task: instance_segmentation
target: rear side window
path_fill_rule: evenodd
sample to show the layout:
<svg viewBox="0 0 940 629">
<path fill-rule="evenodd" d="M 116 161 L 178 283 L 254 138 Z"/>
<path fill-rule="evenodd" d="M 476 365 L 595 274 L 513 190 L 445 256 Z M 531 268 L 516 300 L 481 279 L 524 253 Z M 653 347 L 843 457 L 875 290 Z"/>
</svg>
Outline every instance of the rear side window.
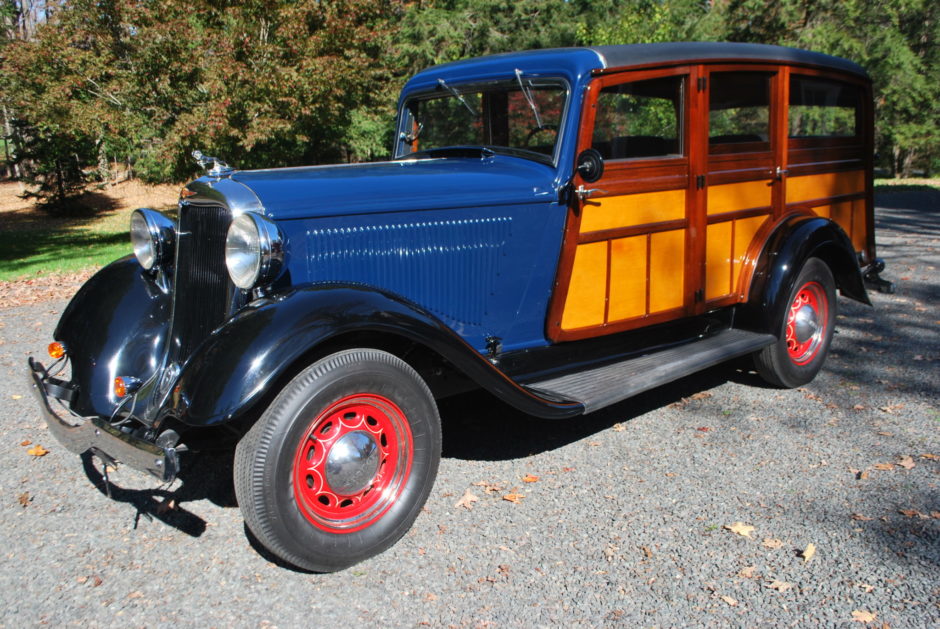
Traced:
<svg viewBox="0 0 940 629">
<path fill-rule="evenodd" d="M 857 86 L 829 79 L 791 74 L 788 122 L 790 138 L 818 138 L 853 137 L 859 135 L 861 93 Z"/>
<path fill-rule="evenodd" d="M 598 95 L 592 141 L 592 146 L 601 153 L 604 159 L 621 159 L 677 156 L 683 154 L 680 141 L 683 116 L 682 112 L 684 77 L 676 76 L 607 86 Z"/>
<path fill-rule="evenodd" d="M 709 101 L 709 143 L 713 153 L 718 145 L 752 143 L 769 143 L 770 131 L 770 74 L 759 72 L 716 72 L 711 74 L 711 81 Z"/>
</svg>

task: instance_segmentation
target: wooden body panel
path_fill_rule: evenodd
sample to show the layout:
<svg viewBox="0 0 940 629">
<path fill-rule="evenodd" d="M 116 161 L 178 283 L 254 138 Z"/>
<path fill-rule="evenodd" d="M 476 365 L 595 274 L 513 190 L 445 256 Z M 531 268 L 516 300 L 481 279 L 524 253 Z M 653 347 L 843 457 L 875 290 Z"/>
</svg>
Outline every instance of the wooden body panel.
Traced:
<svg viewBox="0 0 940 629">
<path fill-rule="evenodd" d="M 547 336 L 554 341 L 575 340 L 643 327 L 748 301 L 755 265 L 776 226 L 792 214 L 818 215 L 836 222 L 848 235 L 862 260 L 874 258 L 870 86 L 863 78 L 796 65 L 743 62 L 689 65 L 598 73 L 587 89 L 577 152 L 591 147 L 599 94 L 606 88 L 666 77 L 683 77 L 681 152 L 675 155 L 645 158 L 607 159 L 602 179 L 586 184 L 576 172 L 572 181 L 572 191 L 580 186 L 594 190 L 585 200 L 573 194 L 566 235 L 547 325 Z M 864 96 L 854 137 L 791 137 L 790 85 L 805 86 L 807 79 L 824 79 L 858 86 Z M 735 72 L 767 81 L 764 133 L 752 137 L 710 136 L 709 121 L 716 105 L 710 100 L 714 77 Z M 724 77 L 725 90 L 735 91 L 734 75 Z"/>
</svg>

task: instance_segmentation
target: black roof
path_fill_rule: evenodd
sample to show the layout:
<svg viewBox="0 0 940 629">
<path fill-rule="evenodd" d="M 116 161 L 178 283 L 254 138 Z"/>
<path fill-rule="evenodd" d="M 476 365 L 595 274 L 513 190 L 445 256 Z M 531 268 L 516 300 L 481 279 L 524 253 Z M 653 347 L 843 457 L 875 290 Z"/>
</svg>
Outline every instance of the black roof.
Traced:
<svg viewBox="0 0 940 629">
<path fill-rule="evenodd" d="M 716 42 L 677 42 L 673 43 L 661 43 L 595 46 L 589 48 L 598 54 L 603 61 L 605 69 L 611 69 L 646 64 L 666 64 L 676 62 L 734 60 L 755 60 L 801 64 L 830 68 L 862 76 L 868 78 L 868 74 L 860 65 L 846 59 L 821 53 L 786 47 L 760 44 Z"/>
</svg>

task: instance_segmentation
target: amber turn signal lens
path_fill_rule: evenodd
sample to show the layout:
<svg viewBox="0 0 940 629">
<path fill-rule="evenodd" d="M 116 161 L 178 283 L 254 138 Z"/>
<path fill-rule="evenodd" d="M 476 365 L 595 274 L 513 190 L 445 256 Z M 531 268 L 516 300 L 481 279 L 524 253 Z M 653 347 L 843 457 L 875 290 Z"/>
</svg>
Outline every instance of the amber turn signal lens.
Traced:
<svg viewBox="0 0 940 629">
<path fill-rule="evenodd" d="M 113 384 L 114 386 L 114 393 L 117 398 L 124 398 L 127 394 L 127 387 L 125 382 L 122 377 L 116 377 Z"/>
<path fill-rule="evenodd" d="M 65 354 L 65 348 L 63 344 L 59 342 L 53 342 L 48 345 L 48 353 L 52 359 L 58 359 L 62 358 Z"/>
</svg>

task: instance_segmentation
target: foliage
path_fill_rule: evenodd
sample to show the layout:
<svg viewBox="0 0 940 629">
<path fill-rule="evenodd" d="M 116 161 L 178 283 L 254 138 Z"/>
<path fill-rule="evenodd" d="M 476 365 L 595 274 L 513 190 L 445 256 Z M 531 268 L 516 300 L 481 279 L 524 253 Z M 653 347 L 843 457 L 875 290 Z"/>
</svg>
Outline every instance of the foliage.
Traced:
<svg viewBox="0 0 940 629">
<path fill-rule="evenodd" d="M 576 45 L 691 40 L 731 40 L 793 45 L 852 58 L 867 68 L 875 80 L 879 150 L 887 167 L 900 174 L 940 168 L 940 149 L 935 141 L 940 117 L 940 48 L 937 44 L 940 4 L 929 0 L 725 0 L 717 3 L 700 0 L 337 0 L 230 0 L 214 3 L 185 3 L 175 0 L 124 2 L 117 0 L 72 0 L 30 3 L 31 14 L 16 0 L 0 0 L 0 108 L 8 140 L 39 182 L 44 181 L 76 155 L 84 177 L 108 177 L 108 163 L 127 163 L 147 181 L 182 180 L 196 172 L 189 152 L 197 148 L 241 168 L 379 159 L 389 156 L 396 94 L 408 76 L 425 67 L 466 57 L 521 49 Z M 39 194 L 61 189 L 51 180 Z"/>
</svg>

